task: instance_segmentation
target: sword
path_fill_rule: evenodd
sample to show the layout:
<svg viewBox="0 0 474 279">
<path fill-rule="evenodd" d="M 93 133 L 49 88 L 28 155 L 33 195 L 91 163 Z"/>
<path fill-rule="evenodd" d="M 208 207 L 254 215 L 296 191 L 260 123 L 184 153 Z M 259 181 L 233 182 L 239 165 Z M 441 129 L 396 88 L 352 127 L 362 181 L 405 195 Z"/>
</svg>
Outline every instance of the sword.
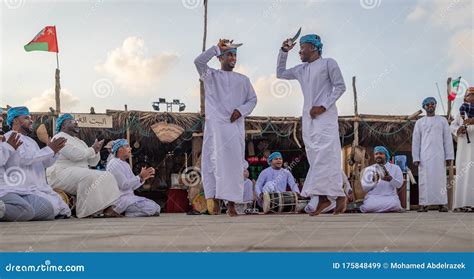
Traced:
<svg viewBox="0 0 474 279">
<path fill-rule="evenodd" d="M 292 46 L 297 40 L 301 33 L 301 29 L 303 28 L 300 27 L 295 35 L 287 41 L 287 44 L 288 46 Z"/>
</svg>

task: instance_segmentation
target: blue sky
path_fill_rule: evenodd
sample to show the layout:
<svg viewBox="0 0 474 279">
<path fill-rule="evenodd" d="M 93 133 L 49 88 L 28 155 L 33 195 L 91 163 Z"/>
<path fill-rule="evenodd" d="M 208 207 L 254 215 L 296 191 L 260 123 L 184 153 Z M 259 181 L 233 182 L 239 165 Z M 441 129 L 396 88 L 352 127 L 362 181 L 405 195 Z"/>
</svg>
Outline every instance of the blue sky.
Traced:
<svg viewBox="0 0 474 279">
<path fill-rule="evenodd" d="M 422 99 L 427 96 L 434 96 L 439 99 L 435 83 L 437 81 L 444 99 L 447 76 L 464 77 L 463 86 L 474 83 L 474 63 L 472 0 L 411 1 L 395 0 L 245 1 L 209 0 L 208 31 L 207 47 L 215 44 L 219 38 L 230 38 L 245 44 L 239 50 L 237 71 L 249 76 L 257 93 L 259 101 L 253 115 L 285 115 L 300 116 L 302 108 L 302 96 L 298 82 L 284 82 L 275 79 L 275 67 L 278 50 L 283 40 L 293 35 L 301 25 L 303 33 L 318 33 L 324 42 L 323 56 L 336 59 L 343 73 L 348 90 L 337 103 L 341 115 L 353 114 L 352 76 L 356 75 L 360 113 L 387 114 L 410 114 L 419 109 Z M 61 81 L 63 96 L 63 112 L 87 112 L 92 105 L 98 113 L 109 109 L 122 109 L 126 103 L 129 109 L 152 110 L 151 102 L 161 97 L 181 99 L 187 106 L 186 112 L 195 112 L 199 110 L 198 76 L 192 60 L 201 52 L 203 23 L 202 0 L 128 1 L 53 1 L 5 0 L 0 5 L 1 66 L 0 105 L 28 105 L 34 110 L 43 110 L 54 105 L 53 91 L 56 60 L 54 53 L 38 52 L 25 52 L 23 48 L 44 26 L 56 24 L 59 38 Z M 288 65 L 300 64 L 296 48 L 290 54 Z M 215 59 L 210 65 L 219 67 Z"/>
</svg>

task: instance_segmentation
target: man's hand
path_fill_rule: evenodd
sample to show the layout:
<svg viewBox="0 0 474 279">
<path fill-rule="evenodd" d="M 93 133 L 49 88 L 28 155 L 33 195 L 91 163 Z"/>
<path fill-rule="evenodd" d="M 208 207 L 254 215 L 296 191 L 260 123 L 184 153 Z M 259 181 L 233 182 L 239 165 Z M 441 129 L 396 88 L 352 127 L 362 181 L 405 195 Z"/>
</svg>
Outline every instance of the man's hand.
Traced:
<svg viewBox="0 0 474 279">
<path fill-rule="evenodd" d="M 466 127 L 464 126 L 462 126 L 458 128 L 457 133 L 456 131 L 457 136 L 461 136 L 465 134 L 466 134 Z"/>
<path fill-rule="evenodd" d="M 420 164 L 420 161 L 414 161 L 413 163 L 417 168 Z"/>
<path fill-rule="evenodd" d="M 312 119 L 316 118 L 319 115 L 325 112 L 326 110 L 326 108 L 322 106 L 313 106 L 311 110 L 310 111 L 310 115 Z"/>
<path fill-rule="evenodd" d="M 97 141 L 97 138 L 92 146 L 91 146 L 94 150 L 96 154 L 99 153 L 103 145 L 104 141 L 105 140 Z"/>
<path fill-rule="evenodd" d="M 389 182 L 393 179 L 392 176 L 388 175 L 384 175 L 386 176 L 382 177 L 382 180 Z"/>
<path fill-rule="evenodd" d="M 12 133 L 8 140 L 7 139 L 7 144 L 8 144 L 14 148 L 16 151 L 20 145 L 21 146 L 23 142 L 20 139 L 20 135 L 15 132 L 12 132 Z"/>
<path fill-rule="evenodd" d="M 283 41 L 281 49 L 285 52 L 287 52 L 291 50 L 296 45 L 296 41 L 294 44 L 291 40 L 292 39 L 288 39 L 284 41 Z"/>
<path fill-rule="evenodd" d="M 145 181 L 150 178 L 153 178 L 155 174 L 155 169 L 151 167 L 147 168 L 143 167 L 139 175 L 141 182 Z"/>
<path fill-rule="evenodd" d="M 63 137 L 57 137 L 59 138 L 54 138 L 48 145 L 54 152 L 56 154 L 64 147 L 67 141 L 68 140 Z"/>
<path fill-rule="evenodd" d="M 466 119 L 463 120 L 463 125 L 474 125 L 474 118 L 468 118 Z"/>
<path fill-rule="evenodd" d="M 230 118 L 230 122 L 232 123 L 234 122 L 242 116 L 240 112 L 241 111 L 239 111 L 236 109 L 235 108 Z"/>
<path fill-rule="evenodd" d="M 223 39 L 219 39 L 219 41 L 217 45 L 221 51 L 222 52 L 229 49 L 231 48 L 227 46 L 229 45 L 227 44 L 232 44 L 233 42 L 233 40 Z"/>
</svg>

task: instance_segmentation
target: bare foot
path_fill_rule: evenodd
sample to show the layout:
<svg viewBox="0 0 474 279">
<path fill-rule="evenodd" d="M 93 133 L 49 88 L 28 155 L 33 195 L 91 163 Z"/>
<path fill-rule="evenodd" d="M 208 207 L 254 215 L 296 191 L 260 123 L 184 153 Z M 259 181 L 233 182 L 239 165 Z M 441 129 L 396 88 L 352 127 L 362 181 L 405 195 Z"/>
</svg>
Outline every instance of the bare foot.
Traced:
<svg viewBox="0 0 474 279">
<path fill-rule="evenodd" d="M 238 214 L 235 209 L 235 203 L 230 201 L 229 200 L 227 208 L 228 207 L 227 213 L 230 217 L 234 217 L 238 216 Z"/>
<path fill-rule="evenodd" d="M 214 215 L 219 215 L 220 213 L 220 203 L 218 199 L 214 199 L 214 204 L 213 209 Z"/>
<path fill-rule="evenodd" d="M 327 196 L 319 196 L 319 200 L 318 205 L 315 211 L 310 213 L 309 215 L 311 216 L 315 216 L 319 215 L 322 211 L 331 205 L 331 203 L 328 199 Z"/>
<path fill-rule="evenodd" d="M 105 217 L 123 217 L 123 216 L 115 211 L 113 206 L 111 206 L 107 207 L 107 208 L 103 210 L 103 213 Z"/>
<path fill-rule="evenodd" d="M 344 213 L 346 210 L 346 197 L 337 197 L 336 202 L 336 207 L 334 211 L 334 215 L 339 215 L 337 214 Z"/>
</svg>

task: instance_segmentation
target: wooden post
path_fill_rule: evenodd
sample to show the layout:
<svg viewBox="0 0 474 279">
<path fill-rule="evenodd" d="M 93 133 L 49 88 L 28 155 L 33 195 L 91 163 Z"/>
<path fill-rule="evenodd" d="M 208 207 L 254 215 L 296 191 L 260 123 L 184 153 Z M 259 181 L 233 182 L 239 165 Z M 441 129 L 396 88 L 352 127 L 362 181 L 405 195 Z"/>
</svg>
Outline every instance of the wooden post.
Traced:
<svg viewBox="0 0 474 279">
<path fill-rule="evenodd" d="M 352 146 L 351 154 L 354 154 L 356 148 L 359 144 L 359 125 L 360 117 L 358 111 L 357 91 L 356 88 L 356 78 L 354 75 L 352 78 L 352 83 L 354 98 L 354 140 Z M 358 163 L 354 163 L 353 168 L 353 176 L 351 176 L 352 183 L 354 190 L 354 196 L 356 200 L 364 199 L 364 192 L 360 183 L 360 169 L 359 171 L 360 166 Z"/>
<path fill-rule="evenodd" d="M 60 99 L 60 88 L 61 90 L 60 83 L 60 74 L 59 65 L 55 72 L 55 96 L 56 108 L 56 112 L 59 116 L 60 110 L 61 112 Z"/>
<path fill-rule="evenodd" d="M 356 77 L 354 75 L 352 78 L 352 83 L 354 98 L 354 111 L 356 121 L 355 119 L 354 123 L 354 139 L 353 146 L 358 146 L 359 144 L 359 132 L 358 134 L 359 128 L 359 123 L 358 104 L 357 97 L 356 84 L 355 86 L 356 81 Z"/>
<path fill-rule="evenodd" d="M 452 160 L 449 165 L 448 168 L 448 176 L 447 187 L 448 205 L 448 209 L 452 210 L 453 209 L 453 205 L 454 189 L 456 181 L 455 182 L 454 171 L 454 160 Z M 452 120 L 451 113 L 452 107 L 452 103 L 449 99 L 449 95 L 451 92 L 451 83 L 452 79 L 450 76 L 447 80 L 447 104 L 448 108 L 447 117 L 448 123 L 451 124 Z"/>
<path fill-rule="evenodd" d="M 127 115 L 126 124 L 127 129 L 126 132 L 126 138 L 130 145 L 133 144 L 130 141 L 130 120 L 128 116 Z M 131 168 L 133 169 L 132 156 L 130 156 L 129 159 L 129 163 Z M 125 103 L 124 107 L 125 109 L 125 113 L 129 112 L 128 111 L 127 105 Z"/>
<path fill-rule="evenodd" d="M 204 0 L 204 31 L 203 38 L 202 51 L 203 53 L 206 49 L 207 29 L 207 13 L 208 1 L 206 0 Z M 201 115 L 205 115 L 205 96 L 204 85 L 202 80 L 199 80 L 200 84 L 200 111 Z"/>
<path fill-rule="evenodd" d="M 452 107 L 452 103 L 449 99 L 449 97 L 451 90 L 451 83 L 452 79 L 450 76 L 447 80 L 447 104 L 448 108 L 447 117 L 448 123 L 450 124 L 452 120 L 451 113 Z"/>
</svg>

